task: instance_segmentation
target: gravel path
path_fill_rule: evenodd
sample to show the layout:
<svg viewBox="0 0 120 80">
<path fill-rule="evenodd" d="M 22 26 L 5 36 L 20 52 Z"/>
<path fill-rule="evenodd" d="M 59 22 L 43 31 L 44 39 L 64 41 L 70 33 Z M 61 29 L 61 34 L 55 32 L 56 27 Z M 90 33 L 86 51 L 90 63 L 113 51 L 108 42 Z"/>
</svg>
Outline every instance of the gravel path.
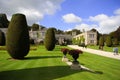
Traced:
<svg viewBox="0 0 120 80">
<path fill-rule="evenodd" d="M 75 49 L 79 49 L 83 51 L 88 52 L 90 53 L 99 55 L 112 58 L 120 60 L 120 54 L 118 55 L 113 55 L 113 53 L 111 52 L 109 52 L 98 50 L 87 48 L 80 47 L 76 45 L 69 45 L 67 46 Z"/>
</svg>

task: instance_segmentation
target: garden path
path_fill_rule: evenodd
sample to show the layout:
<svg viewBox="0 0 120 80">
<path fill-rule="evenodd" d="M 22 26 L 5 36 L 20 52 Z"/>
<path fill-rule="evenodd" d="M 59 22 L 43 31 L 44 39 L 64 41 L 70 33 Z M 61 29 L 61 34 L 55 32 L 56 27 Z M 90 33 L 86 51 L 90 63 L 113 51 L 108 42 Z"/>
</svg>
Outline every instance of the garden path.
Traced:
<svg viewBox="0 0 120 80">
<path fill-rule="evenodd" d="M 113 52 L 108 52 L 100 50 L 97 50 L 88 48 L 84 48 L 76 45 L 69 45 L 67 46 L 75 49 L 79 49 L 83 51 L 88 52 L 90 53 L 99 55 L 112 58 L 120 60 L 120 54 L 118 55 L 114 55 Z"/>
</svg>

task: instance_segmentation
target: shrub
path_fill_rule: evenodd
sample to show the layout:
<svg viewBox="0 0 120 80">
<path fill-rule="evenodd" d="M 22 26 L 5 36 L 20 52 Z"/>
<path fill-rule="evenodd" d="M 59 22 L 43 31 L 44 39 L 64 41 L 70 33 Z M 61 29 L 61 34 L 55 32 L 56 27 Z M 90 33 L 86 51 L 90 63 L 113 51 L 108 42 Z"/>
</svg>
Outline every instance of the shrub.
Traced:
<svg viewBox="0 0 120 80">
<path fill-rule="evenodd" d="M 99 40 L 99 49 L 103 50 L 104 42 L 104 37 L 102 35 Z"/>
<path fill-rule="evenodd" d="M 106 45 L 109 47 L 113 46 L 112 45 L 112 40 L 110 36 L 107 36 L 106 41 Z"/>
<path fill-rule="evenodd" d="M 0 46 L 4 46 L 5 44 L 5 37 L 4 33 L 0 30 Z"/>
<path fill-rule="evenodd" d="M 99 40 L 99 46 L 104 46 L 104 39 L 102 35 Z"/>
<path fill-rule="evenodd" d="M 54 29 L 53 28 L 49 28 L 46 33 L 45 36 L 45 42 L 44 40 L 45 47 L 48 51 L 52 51 L 55 47 L 56 40 L 55 37 Z"/>
<path fill-rule="evenodd" d="M 114 38 L 113 43 L 113 45 L 119 45 L 119 42 L 117 38 Z"/>
<path fill-rule="evenodd" d="M 6 46 L 0 46 L 0 50 L 6 50 Z"/>
<path fill-rule="evenodd" d="M 17 59 L 21 59 L 25 57 L 23 56 L 26 56 L 28 54 L 30 46 L 29 41 L 29 34 L 27 24 L 25 15 L 21 14 L 14 14 L 12 17 L 11 21 L 9 25 L 7 33 L 6 46 L 7 50 L 11 57 Z"/>
</svg>

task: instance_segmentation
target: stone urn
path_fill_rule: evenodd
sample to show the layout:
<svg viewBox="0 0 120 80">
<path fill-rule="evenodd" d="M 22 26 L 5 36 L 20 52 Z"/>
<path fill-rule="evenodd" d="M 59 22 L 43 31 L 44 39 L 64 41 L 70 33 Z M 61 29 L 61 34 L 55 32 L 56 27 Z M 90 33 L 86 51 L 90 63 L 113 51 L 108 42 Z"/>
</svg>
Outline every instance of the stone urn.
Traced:
<svg viewBox="0 0 120 80">
<path fill-rule="evenodd" d="M 69 53 L 73 58 L 72 65 L 71 64 L 71 69 L 81 69 L 81 67 L 78 60 L 77 59 L 79 58 L 79 54 L 80 54 L 84 53 L 80 50 L 74 49 L 75 50 L 70 50 Z"/>
<path fill-rule="evenodd" d="M 66 48 L 62 48 L 61 51 L 62 52 L 64 56 L 63 55 L 62 61 L 68 61 L 68 58 L 66 56 L 69 51 L 70 50 Z"/>
</svg>

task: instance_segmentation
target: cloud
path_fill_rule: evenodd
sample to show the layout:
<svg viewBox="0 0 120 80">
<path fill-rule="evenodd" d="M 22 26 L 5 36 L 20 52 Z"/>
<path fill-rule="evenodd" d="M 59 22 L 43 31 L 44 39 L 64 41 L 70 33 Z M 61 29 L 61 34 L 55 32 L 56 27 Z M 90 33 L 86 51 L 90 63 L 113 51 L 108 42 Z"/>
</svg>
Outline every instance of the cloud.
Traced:
<svg viewBox="0 0 120 80">
<path fill-rule="evenodd" d="M 91 16 L 87 19 L 88 21 L 89 22 L 85 21 L 89 24 L 84 23 L 78 24 L 80 25 L 75 25 L 75 28 L 82 30 L 82 29 L 89 30 L 93 28 L 97 29 L 100 33 L 109 33 L 116 30 L 120 25 L 120 21 L 119 23 L 120 17 L 120 9 L 118 9 L 114 11 L 114 15 L 113 16 L 109 16 L 105 14 L 99 14 L 95 16 Z"/>
<path fill-rule="evenodd" d="M 83 30 L 87 31 L 92 29 L 98 27 L 97 25 L 91 25 L 83 23 L 78 25 L 77 26 L 76 24 L 75 29 L 82 30 Z"/>
<path fill-rule="evenodd" d="M 74 23 L 81 22 L 83 20 L 81 18 L 72 13 L 68 14 L 67 14 L 63 16 L 62 17 L 64 21 L 64 22 L 69 23 Z"/>
<path fill-rule="evenodd" d="M 43 19 L 45 15 L 50 15 L 54 14 L 57 10 L 60 10 L 61 6 L 60 8 L 60 4 L 64 1 L 62 0 L 0 0 L 0 9 L 2 13 L 6 13 L 9 19 L 10 19 L 13 14 L 18 13 L 22 13 L 26 15 L 27 19 L 29 25 L 31 25 L 36 22 L 38 22 L 38 21 Z"/>
<path fill-rule="evenodd" d="M 120 8 L 116 10 L 115 9 L 114 14 L 116 14 L 120 15 Z"/>
<path fill-rule="evenodd" d="M 100 22 L 99 23 L 100 28 L 99 31 L 104 33 L 108 33 L 114 31 L 120 26 L 120 21 L 119 23 L 120 17 L 120 15 L 118 16 L 119 15 L 110 17 L 106 20 L 104 20 Z"/>
<path fill-rule="evenodd" d="M 97 30 L 98 32 L 103 33 L 109 33 L 116 30 L 120 25 L 120 9 L 118 9 L 113 12 L 114 13 L 113 16 L 109 16 L 105 14 L 99 14 L 95 16 L 91 16 L 87 19 L 81 19 L 84 21 L 78 25 L 78 24 L 73 27 L 76 29 L 83 30 L 84 29 L 86 31 L 91 30 L 93 28 Z"/>
<path fill-rule="evenodd" d="M 99 22 L 105 20 L 109 19 L 108 18 L 108 16 L 104 14 L 99 14 L 99 15 L 92 17 L 94 16 L 90 16 L 89 19 L 91 21 Z"/>
</svg>

